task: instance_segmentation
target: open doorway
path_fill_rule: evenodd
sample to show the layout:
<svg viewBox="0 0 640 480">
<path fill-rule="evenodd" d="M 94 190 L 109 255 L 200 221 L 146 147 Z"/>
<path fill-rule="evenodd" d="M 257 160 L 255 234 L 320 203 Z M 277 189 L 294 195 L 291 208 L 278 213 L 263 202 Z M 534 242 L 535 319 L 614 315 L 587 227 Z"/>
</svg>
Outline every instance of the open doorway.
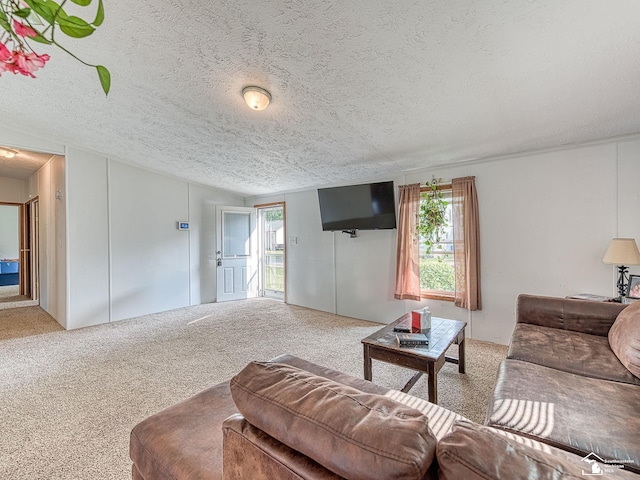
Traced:
<svg viewBox="0 0 640 480">
<path fill-rule="evenodd" d="M 38 248 L 38 200 L 36 198 L 25 204 L 7 203 L 0 203 L 0 308 L 11 308 L 37 305 L 39 296 L 39 264 L 37 256 Z"/>
<path fill-rule="evenodd" d="M 260 262 L 260 291 L 262 296 L 286 301 L 285 287 L 286 283 L 286 264 L 285 204 L 285 202 L 262 205 L 257 205 L 260 242 L 259 258 Z"/>
</svg>

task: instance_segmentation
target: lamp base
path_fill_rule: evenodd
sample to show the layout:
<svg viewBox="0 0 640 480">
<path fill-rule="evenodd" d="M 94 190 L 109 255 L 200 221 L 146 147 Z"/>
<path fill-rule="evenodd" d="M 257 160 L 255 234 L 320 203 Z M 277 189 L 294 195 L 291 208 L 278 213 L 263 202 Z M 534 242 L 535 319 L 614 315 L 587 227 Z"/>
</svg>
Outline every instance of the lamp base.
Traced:
<svg viewBox="0 0 640 480">
<path fill-rule="evenodd" d="M 626 295 L 627 286 L 628 280 L 628 267 L 621 265 L 618 267 L 619 273 L 619 277 L 617 282 L 618 294 L 620 295 L 620 299 Z"/>
</svg>

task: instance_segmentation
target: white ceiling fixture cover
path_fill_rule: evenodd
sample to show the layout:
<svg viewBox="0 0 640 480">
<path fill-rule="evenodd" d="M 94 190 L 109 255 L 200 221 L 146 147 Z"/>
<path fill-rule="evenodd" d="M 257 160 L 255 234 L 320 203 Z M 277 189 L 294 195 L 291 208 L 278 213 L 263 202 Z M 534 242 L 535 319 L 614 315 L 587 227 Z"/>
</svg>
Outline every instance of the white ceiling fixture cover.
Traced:
<svg viewBox="0 0 640 480">
<path fill-rule="evenodd" d="M 242 93 L 245 101 L 249 107 L 257 111 L 261 111 L 267 108 L 272 98 L 269 92 L 259 87 L 252 86 L 248 86 L 243 89 Z"/>
</svg>

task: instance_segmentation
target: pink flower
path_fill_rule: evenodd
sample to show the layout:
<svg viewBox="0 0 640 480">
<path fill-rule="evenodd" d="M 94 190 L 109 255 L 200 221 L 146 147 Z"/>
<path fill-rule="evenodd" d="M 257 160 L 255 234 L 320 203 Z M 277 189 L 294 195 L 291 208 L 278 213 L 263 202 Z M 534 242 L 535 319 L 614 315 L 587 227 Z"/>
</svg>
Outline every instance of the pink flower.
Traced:
<svg viewBox="0 0 640 480">
<path fill-rule="evenodd" d="M 12 65 L 13 58 L 12 53 L 5 45 L 0 43 L 0 75 L 6 71 L 12 71 L 13 63 Z"/>
<path fill-rule="evenodd" d="M 12 56 L 11 52 L 6 46 L 6 45 L 0 43 L 0 62 L 4 62 L 11 61 Z"/>
<path fill-rule="evenodd" d="M 20 74 L 34 78 L 36 78 L 33 72 L 45 66 L 45 64 L 50 58 L 48 54 L 38 55 L 34 53 L 25 54 L 24 52 L 13 52 L 16 56 L 14 62 L 16 71 Z"/>
<path fill-rule="evenodd" d="M 27 36 L 28 37 L 32 38 L 38 35 L 36 31 L 30 27 L 21 23 L 14 19 L 13 22 L 13 28 L 16 34 L 23 37 Z"/>
<path fill-rule="evenodd" d="M 15 64 L 12 58 L 12 60 L 5 62 L 0 62 L 0 72 L 4 72 L 7 71 L 16 74 L 17 72 L 17 68 Z"/>
</svg>

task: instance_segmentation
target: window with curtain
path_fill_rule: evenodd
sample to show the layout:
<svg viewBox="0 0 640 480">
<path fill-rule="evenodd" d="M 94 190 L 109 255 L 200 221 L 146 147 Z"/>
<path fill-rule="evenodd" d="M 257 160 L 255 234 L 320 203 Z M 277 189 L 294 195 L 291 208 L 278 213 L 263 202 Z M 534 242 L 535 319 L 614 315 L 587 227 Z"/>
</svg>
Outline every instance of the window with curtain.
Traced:
<svg viewBox="0 0 640 480">
<path fill-rule="evenodd" d="M 454 242 L 452 203 L 452 188 L 451 184 L 437 186 L 440 194 L 447 204 L 446 213 L 446 225 L 440 228 L 440 240 L 428 249 L 424 237 L 419 237 L 420 286 L 422 298 L 432 298 L 450 301 L 454 301 L 455 293 Z M 425 200 L 426 196 L 432 189 L 428 186 L 422 186 L 421 191 L 421 205 Z M 425 222 L 424 218 L 420 217 L 418 221 Z"/>
<path fill-rule="evenodd" d="M 420 245 L 424 243 L 418 236 L 417 225 L 420 220 L 420 184 L 414 184 L 399 187 L 399 211 L 395 298 L 418 300 L 422 298 L 433 298 L 451 301 L 457 306 L 471 310 L 481 310 L 479 227 L 477 194 L 475 187 L 475 177 L 465 177 L 452 180 L 451 186 L 444 186 L 443 194 L 448 201 L 447 213 L 448 225 L 443 229 L 440 243 L 433 246 L 429 255 Z"/>
<path fill-rule="evenodd" d="M 419 245 L 417 227 L 420 197 L 420 184 L 416 183 L 399 187 L 398 235 L 396 265 L 396 276 L 394 298 L 402 300 L 420 300 L 421 296 L 420 287 L 419 256 Z"/>
</svg>

